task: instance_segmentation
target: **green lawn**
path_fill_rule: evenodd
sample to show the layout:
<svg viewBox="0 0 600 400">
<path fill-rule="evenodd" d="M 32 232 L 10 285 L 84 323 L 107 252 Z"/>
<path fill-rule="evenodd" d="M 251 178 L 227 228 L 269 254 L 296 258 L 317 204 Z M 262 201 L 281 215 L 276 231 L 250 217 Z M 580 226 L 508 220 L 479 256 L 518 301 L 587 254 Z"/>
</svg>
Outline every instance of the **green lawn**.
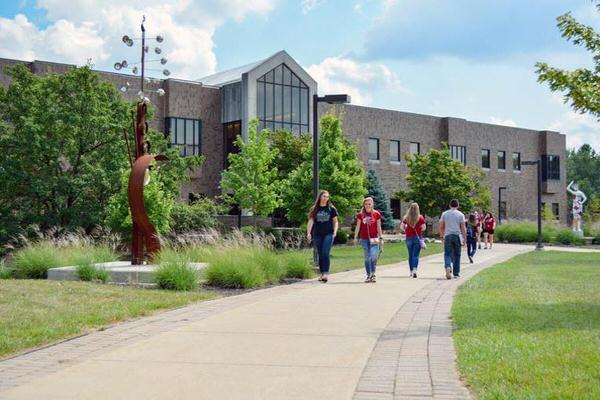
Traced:
<svg viewBox="0 0 600 400">
<path fill-rule="evenodd" d="M 485 399 L 600 399 L 600 253 L 574 253 L 546 251 L 525 254 L 480 273 L 461 287 L 454 302 L 452 313 L 457 329 L 454 333 L 459 369 L 478 398 Z"/>
<path fill-rule="evenodd" d="M 157 310 L 181 306 L 193 302 L 212 298 L 214 295 L 204 292 L 176 292 L 130 288 L 81 282 L 35 280 L 0 280 L 0 358 L 30 348 L 39 346 L 84 333 L 89 330 L 111 323 L 149 314 Z"/>
<path fill-rule="evenodd" d="M 355 269 L 364 268 L 364 259 L 362 247 L 359 245 L 354 246 L 334 246 L 331 253 L 331 261 L 330 272 L 333 273 Z M 402 243 L 385 243 L 383 252 L 379 260 L 378 265 L 390 264 L 408 260 L 408 254 L 406 245 L 403 241 Z M 428 248 L 421 252 L 421 257 L 442 252 L 443 248 L 441 244 L 435 243 L 428 243 Z M 303 250 L 308 258 L 312 257 L 312 250 Z"/>
</svg>

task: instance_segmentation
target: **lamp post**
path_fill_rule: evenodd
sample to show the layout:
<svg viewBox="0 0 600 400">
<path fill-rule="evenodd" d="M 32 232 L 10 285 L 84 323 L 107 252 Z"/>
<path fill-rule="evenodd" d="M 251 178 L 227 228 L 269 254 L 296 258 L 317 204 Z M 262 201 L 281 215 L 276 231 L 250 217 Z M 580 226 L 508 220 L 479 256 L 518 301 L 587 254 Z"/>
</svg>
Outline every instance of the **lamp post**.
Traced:
<svg viewBox="0 0 600 400">
<path fill-rule="evenodd" d="M 138 72 L 138 64 L 141 68 L 140 88 L 137 94 L 138 98 L 133 126 L 135 142 L 135 154 L 132 160 L 127 131 L 124 132 L 131 166 L 128 187 L 128 198 L 132 219 L 131 265 L 140 265 L 144 263 L 144 245 L 151 259 L 160 251 L 160 244 L 155 227 L 150 220 L 145 210 L 144 199 L 144 186 L 149 183 L 150 176 L 149 171 L 155 161 L 166 161 L 167 157 L 163 155 L 156 155 L 150 154 L 150 144 L 146 137 L 148 126 L 146 119 L 147 105 L 151 102 L 145 94 L 153 92 L 162 97 L 165 93 L 164 89 L 160 88 L 156 90 L 144 90 L 144 83 L 150 81 L 145 75 L 145 63 L 150 62 L 159 62 L 164 66 L 168 60 L 164 57 L 154 60 L 147 60 L 146 55 L 150 50 L 146 43 L 145 15 L 140 26 L 141 32 L 141 38 L 131 38 L 126 35 L 121 38 L 126 47 L 132 47 L 135 41 L 141 41 L 141 61 L 129 63 L 126 59 L 113 65 L 115 70 L 130 69 L 135 76 Z M 119 89 L 125 94 L 132 86 L 127 82 Z M 159 43 L 164 42 L 161 34 L 152 39 Z M 158 55 L 162 53 L 161 47 L 156 46 L 153 51 Z M 171 75 L 168 69 L 162 69 L 162 74 L 166 76 Z"/>
<path fill-rule="evenodd" d="M 536 250 L 543 250 L 544 247 L 542 237 L 542 190 L 541 161 L 540 159 L 532 161 L 523 161 L 521 165 L 537 165 L 537 214 L 538 236 Z"/>
<path fill-rule="evenodd" d="M 345 104 L 350 103 L 351 99 L 349 95 L 345 94 L 326 95 L 321 97 L 314 93 L 313 98 L 313 197 L 316 201 L 319 189 L 319 142 L 318 131 L 319 127 L 318 114 L 318 102 L 324 102 L 330 104 Z"/>
<path fill-rule="evenodd" d="M 508 188 L 506 187 L 501 186 L 498 190 L 498 222 L 499 226 L 501 224 L 502 214 L 502 190 L 506 190 Z"/>
</svg>

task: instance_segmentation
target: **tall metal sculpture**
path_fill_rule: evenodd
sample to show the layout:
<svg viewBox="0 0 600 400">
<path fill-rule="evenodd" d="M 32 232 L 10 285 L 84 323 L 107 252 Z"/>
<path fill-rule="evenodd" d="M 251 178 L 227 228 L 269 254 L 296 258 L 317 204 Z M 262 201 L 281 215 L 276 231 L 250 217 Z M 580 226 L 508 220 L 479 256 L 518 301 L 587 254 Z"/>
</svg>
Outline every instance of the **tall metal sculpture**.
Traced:
<svg viewBox="0 0 600 400">
<path fill-rule="evenodd" d="M 141 25 L 142 38 L 131 38 L 126 35 L 121 39 L 128 47 L 132 47 L 135 40 L 141 40 L 141 61 L 130 64 L 125 60 L 115 63 L 114 68 L 118 70 L 131 68 L 133 73 L 137 75 L 138 71 L 137 65 L 141 65 L 140 88 L 134 121 L 135 153 L 135 158 L 131 161 L 131 152 L 127 135 L 125 135 L 130 156 L 131 168 L 128 187 L 128 199 L 133 223 L 131 249 L 131 265 L 139 265 L 144 263 L 144 246 L 151 260 L 160 250 L 160 242 L 157 235 L 157 231 L 147 215 L 144 204 L 144 187 L 150 180 L 150 169 L 155 161 L 164 161 L 169 160 L 165 155 L 150 155 L 150 144 L 146 137 L 148 126 L 146 119 L 147 105 L 151 102 L 146 96 L 146 92 L 154 92 L 161 96 L 166 93 L 162 88 L 155 91 L 149 90 L 144 91 L 145 76 L 145 54 L 149 52 L 149 46 L 146 45 L 145 17 L 144 15 Z M 130 85 L 128 81 L 120 90 L 125 93 L 129 90 Z M 160 59 L 148 61 L 158 61 L 163 65 L 167 63 L 167 59 L 163 57 Z M 158 47 L 154 47 L 154 53 L 159 54 L 163 51 Z M 164 40 L 159 34 L 155 39 L 159 43 Z M 165 68 L 162 72 L 166 77 L 171 73 Z"/>
</svg>

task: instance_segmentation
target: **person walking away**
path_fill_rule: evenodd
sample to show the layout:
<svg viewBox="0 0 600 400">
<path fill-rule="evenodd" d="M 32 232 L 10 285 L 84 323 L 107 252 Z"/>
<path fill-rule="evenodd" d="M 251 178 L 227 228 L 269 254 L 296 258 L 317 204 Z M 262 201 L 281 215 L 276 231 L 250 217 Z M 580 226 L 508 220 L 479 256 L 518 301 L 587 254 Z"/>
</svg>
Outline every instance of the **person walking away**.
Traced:
<svg viewBox="0 0 600 400">
<path fill-rule="evenodd" d="M 461 247 L 464 246 L 464 241 L 461 240 L 461 237 L 466 238 L 465 218 L 463 213 L 458 210 L 459 204 L 457 199 L 450 200 L 450 209 L 443 212 L 440 218 L 439 227 L 440 237 L 444 244 L 444 261 L 446 276 L 447 279 L 456 278 L 460 278 L 460 269 Z"/>
<path fill-rule="evenodd" d="M 330 254 L 334 239 L 336 237 L 338 226 L 337 210 L 331 202 L 329 192 L 321 190 L 314 204 L 310 209 L 308 216 L 307 233 L 308 242 L 312 241 L 317 253 L 320 273 L 319 281 L 326 283 L 328 280 L 328 276 L 330 265 Z"/>
<path fill-rule="evenodd" d="M 356 216 L 357 221 L 354 236 L 355 245 L 360 233 L 360 242 L 363 248 L 364 254 L 364 263 L 367 277 L 364 282 L 376 282 L 376 265 L 382 240 L 381 215 L 378 211 L 374 209 L 374 202 L 372 197 L 368 197 L 363 200 L 362 210 Z"/>
<path fill-rule="evenodd" d="M 409 277 L 417 278 L 417 274 L 420 252 L 422 248 L 423 233 L 426 227 L 426 219 L 421 215 L 418 203 L 413 202 L 409 207 L 400 227 L 402 233 L 405 233 L 406 237 L 406 244 L 408 252 L 408 257 L 410 273 Z"/>
<path fill-rule="evenodd" d="M 466 227 L 467 241 L 467 253 L 470 263 L 473 263 L 473 257 L 476 253 L 478 240 L 477 239 L 479 230 L 478 225 L 477 218 L 475 214 L 470 214 L 468 218 Z"/>
<path fill-rule="evenodd" d="M 481 244 L 481 235 L 483 223 L 483 213 L 479 213 L 476 209 L 474 212 L 476 220 L 477 228 L 477 246 L 480 251 L 482 249 Z"/>
<path fill-rule="evenodd" d="M 484 228 L 484 235 L 485 249 L 488 249 L 488 242 L 489 244 L 489 249 L 492 249 L 495 229 L 496 225 L 496 220 L 492 213 L 488 212 L 485 217 L 483 222 Z"/>
</svg>

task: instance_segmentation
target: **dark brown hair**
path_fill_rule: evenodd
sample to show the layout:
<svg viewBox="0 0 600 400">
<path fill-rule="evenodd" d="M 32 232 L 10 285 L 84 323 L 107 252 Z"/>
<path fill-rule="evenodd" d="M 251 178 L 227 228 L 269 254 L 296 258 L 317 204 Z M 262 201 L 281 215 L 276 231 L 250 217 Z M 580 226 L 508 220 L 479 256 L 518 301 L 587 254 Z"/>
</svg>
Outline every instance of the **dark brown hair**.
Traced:
<svg viewBox="0 0 600 400">
<path fill-rule="evenodd" d="M 322 195 L 326 193 L 329 194 L 329 192 L 325 190 L 321 190 L 323 191 L 320 191 L 313 205 L 310 209 L 308 214 L 308 218 L 314 220 L 316 217 L 316 213 L 318 209 L 320 206 L 320 202 Z M 333 204 L 330 199 L 329 199 L 326 205 L 332 208 L 336 208 Z"/>
<path fill-rule="evenodd" d="M 450 202 L 450 207 L 454 208 L 458 208 L 459 206 L 459 201 L 456 199 L 452 199 Z"/>
</svg>

